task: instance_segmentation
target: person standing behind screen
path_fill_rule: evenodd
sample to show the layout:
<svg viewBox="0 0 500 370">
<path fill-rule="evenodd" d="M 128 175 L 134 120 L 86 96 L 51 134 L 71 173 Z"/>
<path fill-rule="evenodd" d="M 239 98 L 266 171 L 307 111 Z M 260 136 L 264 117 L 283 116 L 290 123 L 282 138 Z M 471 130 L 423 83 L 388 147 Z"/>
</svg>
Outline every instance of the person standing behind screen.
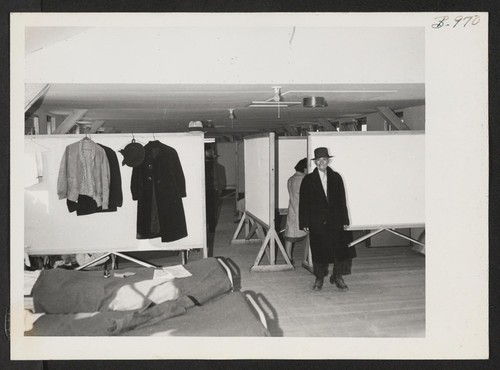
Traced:
<svg viewBox="0 0 500 370">
<path fill-rule="evenodd" d="M 287 182 L 287 186 L 289 195 L 289 200 L 286 225 L 285 233 L 284 235 L 286 252 L 293 264 L 293 249 L 294 243 L 304 239 L 307 233 L 299 228 L 299 194 L 302 181 L 307 171 L 307 158 L 303 158 L 295 165 L 295 174 L 290 177 Z"/>
<path fill-rule="evenodd" d="M 352 258 L 356 257 L 355 247 L 348 247 L 352 239 L 352 233 L 344 230 L 344 226 L 349 225 L 349 221 L 344 184 L 341 175 L 334 171 L 328 166 L 331 157 L 326 147 L 319 147 L 314 150 L 314 160 L 316 167 L 313 172 L 305 176 L 301 185 L 299 199 L 299 226 L 309 234 L 310 243 L 313 265 L 313 272 L 316 279 L 313 286 L 313 290 L 320 290 L 323 285 L 324 277 L 328 275 L 329 264 L 333 262 L 333 271 L 330 277 L 330 283 L 335 285 L 340 291 L 348 291 L 342 276 L 351 274 Z"/>
</svg>

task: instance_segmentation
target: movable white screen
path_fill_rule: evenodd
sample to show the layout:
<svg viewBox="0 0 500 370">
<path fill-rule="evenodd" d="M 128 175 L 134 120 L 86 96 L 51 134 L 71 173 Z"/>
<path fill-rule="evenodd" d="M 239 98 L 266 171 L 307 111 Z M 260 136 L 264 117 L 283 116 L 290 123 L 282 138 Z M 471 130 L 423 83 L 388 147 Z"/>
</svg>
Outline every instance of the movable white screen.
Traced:
<svg viewBox="0 0 500 370">
<path fill-rule="evenodd" d="M 367 229 L 380 226 L 415 225 L 422 225 L 425 221 L 425 137 L 422 131 L 393 131 L 391 132 L 351 132 L 311 133 L 308 137 L 308 158 L 313 158 L 314 149 L 318 147 L 327 147 L 330 155 L 335 156 L 331 159 L 330 166 L 342 176 L 346 190 L 347 201 L 350 218 L 351 227 L 356 228 L 366 226 Z M 316 166 L 311 162 L 312 170 Z"/>
</svg>

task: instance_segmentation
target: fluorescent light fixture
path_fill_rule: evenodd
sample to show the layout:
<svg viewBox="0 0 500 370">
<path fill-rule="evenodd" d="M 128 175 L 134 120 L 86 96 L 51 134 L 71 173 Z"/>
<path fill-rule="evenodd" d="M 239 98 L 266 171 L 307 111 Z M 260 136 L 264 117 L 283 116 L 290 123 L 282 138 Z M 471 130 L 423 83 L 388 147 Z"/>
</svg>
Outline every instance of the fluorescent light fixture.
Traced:
<svg viewBox="0 0 500 370">
<path fill-rule="evenodd" d="M 285 108 L 289 107 L 289 105 L 283 104 L 265 104 L 267 105 L 259 104 L 252 104 L 248 106 L 251 108 Z"/>
<path fill-rule="evenodd" d="M 303 106 L 306 107 L 316 108 L 319 107 L 326 107 L 327 105 L 326 101 L 324 97 L 316 96 L 310 96 L 312 97 L 307 97 L 303 98 Z"/>
<path fill-rule="evenodd" d="M 281 102 L 271 101 L 273 100 L 269 101 L 252 101 L 252 104 L 259 105 L 273 105 L 277 106 L 290 105 L 299 105 L 303 103 L 301 102 L 288 102 L 290 101 Z"/>
<path fill-rule="evenodd" d="M 301 102 L 284 102 L 264 101 L 254 101 L 247 107 L 254 108 L 268 108 L 266 107 L 273 108 L 285 108 L 300 105 L 303 103 Z"/>
</svg>

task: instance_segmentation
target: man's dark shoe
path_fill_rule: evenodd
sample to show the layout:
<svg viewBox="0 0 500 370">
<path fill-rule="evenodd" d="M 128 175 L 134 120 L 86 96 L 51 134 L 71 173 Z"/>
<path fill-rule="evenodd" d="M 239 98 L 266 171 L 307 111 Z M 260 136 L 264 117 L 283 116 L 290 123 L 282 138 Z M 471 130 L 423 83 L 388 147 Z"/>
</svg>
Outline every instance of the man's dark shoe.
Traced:
<svg viewBox="0 0 500 370">
<path fill-rule="evenodd" d="M 345 282 L 344 281 L 342 276 L 340 275 L 333 275 L 333 273 L 330 277 L 330 283 L 335 285 L 338 289 L 342 291 L 346 291 L 349 289 Z"/>
<path fill-rule="evenodd" d="M 318 279 L 318 277 L 315 281 L 314 285 L 313 286 L 313 290 L 317 290 L 318 291 L 322 289 L 323 283 L 324 280 L 322 279 Z"/>
</svg>

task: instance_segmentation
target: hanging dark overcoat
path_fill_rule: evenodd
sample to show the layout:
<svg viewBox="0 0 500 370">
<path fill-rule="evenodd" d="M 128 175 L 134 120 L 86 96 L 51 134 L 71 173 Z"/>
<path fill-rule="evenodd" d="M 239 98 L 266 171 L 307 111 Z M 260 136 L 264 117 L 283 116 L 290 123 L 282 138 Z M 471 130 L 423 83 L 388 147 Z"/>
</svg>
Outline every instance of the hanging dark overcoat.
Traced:
<svg viewBox="0 0 500 370">
<path fill-rule="evenodd" d="M 344 230 L 344 225 L 349 225 L 349 219 L 344 184 L 341 175 L 327 166 L 327 188 L 328 198 L 326 197 L 317 168 L 311 173 L 305 176 L 301 184 L 299 202 L 299 225 L 300 229 L 309 228 L 309 234 L 312 257 L 313 261 L 319 263 L 331 263 L 335 261 L 343 261 L 356 256 L 356 252 L 354 247 L 347 247 L 352 240 L 352 232 Z"/>
<path fill-rule="evenodd" d="M 184 173 L 177 153 L 175 149 L 156 140 L 145 145 L 145 157 L 143 163 L 132 170 L 131 189 L 133 199 L 137 201 L 137 239 L 144 239 L 161 237 L 162 242 L 171 242 L 187 236 L 187 229 L 182 198 L 186 196 L 186 189 Z"/>
</svg>

